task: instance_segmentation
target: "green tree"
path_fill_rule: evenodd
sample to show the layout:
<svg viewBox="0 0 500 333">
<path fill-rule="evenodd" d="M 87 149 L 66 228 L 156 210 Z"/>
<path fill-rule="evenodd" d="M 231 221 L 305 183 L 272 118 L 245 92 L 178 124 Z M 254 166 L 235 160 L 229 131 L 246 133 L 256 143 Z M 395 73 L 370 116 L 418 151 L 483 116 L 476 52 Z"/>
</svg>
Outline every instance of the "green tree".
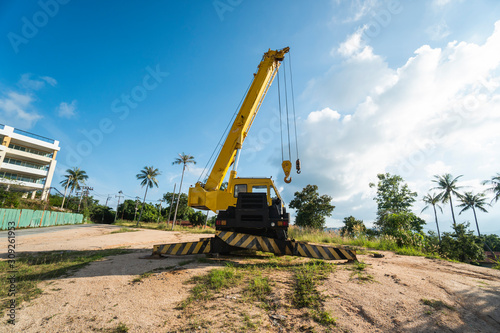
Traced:
<svg viewBox="0 0 500 333">
<path fill-rule="evenodd" d="M 0 186 L 0 199 L 1 207 L 6 208 L 18 208 L 21 202 L 22 193 L 20 192 L 8 191 L 5 186 Z"/>
<path fill-rule="evenodd" d="M 61 208 L 63 208 L 66 197 L 67 190 L 69 187 L 70 191 L 69 196 L 71 196 L 71 193 L 76 190 L 79 190 L 82 183 L 83 185 L 88 178 L 88 176 L 85 171 L 73 166 L 73 169 L 66 169 L 66 175 L 62 176 L 65 178 L 59 183 L 66 188 L 65 189 L 62 205 L 61 203 Z"/>
<path fill-rule="evenodd" d="M 205 223 L 206 218 L 206 214 L 201 211 L 194 211 L 189 215 L 189 219 L 190 223 L 196 226 L 204 225 Z"/>
<path fill-rule="evenodd" d="M 492 204 L 494 200 L 496 203 L 500 198 L 500 173 L 497 173 L 495 177 L 494 175 L 490 180 L 486 180 L 481 183 L 484 185 L 490 184 L 491 185 L 487 190 L 487 191 L 492 192 L 494 196 L 492 200 L 491 201 Z"/>
<path fill-rule="evenodd" d="M 350 217 L 345 217 L 343 221 L 344 225 L 341 229 L 341 235 L 344 236 L 353 236 L 355 237 L 366 233 L 366 226 L 365 226 L 363 221 L 355 219 L 353 216 L 348 216 Z"/>
<path fill-rule="evenodd" d="M 89 213 L 90 217 L 93 222 L 101 223 L 110 224 L 114 222 L 114 213 L 111 208 L 103 205 L 95 204 L 97 205 L 91 205 L 93 206 L 89 209 Z"/>
<path fill-rule="evenodd" d="M 428 193 L 427 195 L 423 197 L 423 202 L 427 204 L 426 205 L 422 210 L 421 212 L 424 212 L 426 210 L 431 206 L 432 206 L 434 211 L 435 219 L 438 235 L 439 243 L 441 239 L 438 221 L 436 209 L 436 206 L 441 212 L 442 213 L 443 212 L 441 207 L 439 204 L 441 201 L 440 195 Z"/>
<path fill-rule="evenodd" d="M 164 209 L 168 212 L 174 210 L 177 205 L 177 201 L 179 200 L 177 215 L 177 220 L 188 220 L 190 215 L 195 210 L 187 205 L 188 201 L 188 197 L 186 193 L 181 193 L 180 199 L 177 197 L 173 196 L 173 193 L 169 192 L 164 194 L 163 198 L 168 206 Z M 173 202 L 171 201 L 173 197 Z"/>
<path fill-rule="evenodd" d="M 468 223 L 461 223 L 453 226 L 454 233 L 444 232 L 440 246 L 439 251 L 442 255 L 450 259 L 457 260 L 464 262 L 478 261 L 484 258 L 484 251 L 481 245 L 478 237 L 474 236 L 473 231 L 467 230 L 470 224 Z"/>
<path fill-rule="evenodd" d="M 494 234 L 484 235 L 483 233 L 483 239 L 486 244 L 488 244 L 492 251 L 500 251 L 500 238 L 498 235 Z"/>
<path fill-rule="evenodd" d="M 323 229 L 326 221 L 325 216 L 331 216 L 335 206 L 331 205 L 331 197 L 327 195 L 319 195 L 317 185 L 308 185 L 300 192 L 295 192 L 294 199 L 290 202 L 289 207 L 297 209 L 295 224 L 301 227 L 311 227 L 317 229 Z"/>
<path fill-rule="evenodd" d="M 423 225 L 426 224 L 424 220 L 418 217 L 412 212 L 404 211 L 405 212 L 387 214 L 384 218 L 384 222 L 381 226 L 381 230 L 382 234 L 392 235 L 397 238 L 409 233 L 423 233 Z"/>
<path fill-rule="evenodd" d="M 377 187 L 377 195 L 374 199 L 377 203 L 377 220 L 374 224 L 381 229 L 386 230 L 391 230 L 385 226 L 388 217 L 393 214 L 407 213 L 411 213 L 411 208 L 417 197 L 417 193 L 410 190 L 409 186 L 405 183 L 403 178 L 397 175 L 392 175 L 387 173 L 385 174 L 378 174 L 377 177 L 379 180 L 377 184 L 371 183 L 368 185 L 371 187 Z"/>
<path fill-rule="evenodd" d="M 156 179 L 161 173 L 158 169 L 153 167 L 154 166 L 147 167 L 149 166 L 145 166 L 136 176 L 138 180 L 142 180 L 141 183 L 140 183 L 142 187 L 146 186 L 146 188 L 141 210 L 137 224 L 138 225 L 141 220 L 148 188 L 152 188 L 154 186 L 158 187 L 158 180 Z"/>
<path fill-rule="evenodd" d="M 174 217 L 172 225 L 172 230 L 173 230 L 176 220 L 178 208 L 179 203 L 181 194 L 183 179 L 184 174 L 186 167 L 187 169 L 188 164 L 196 164 L 196 161 L 195 161 L 193 156 L 185 154 L 184 155 L 184 151 L 182 154 L 178 154 L 179 156 L 174 160 L 173 165 L 183 165 L 181 180 L 179 188 L 179 193 L 177 202 L 175 210 Z"/>
<path fill-rule="evenodd" d="M 484 207 L 489 204 L 485 202 L 486 198 L 484 193 L 473 194 L 472 192 L 465 192 L 459 199 L 461 202 L 461 204 L 457 206 L 463 209 L 459 212 L 459 216 L 463 212 L 470 209 L 473 211 L 476 225 L 479 238 L 481 237 L 476 212 L 476 208 L 481 211 L 486 213 L 488 212 Z"/>
<path fill-rule="evenodd" d="M 442 192 L 438 194 L 440 196 L 442 204 L 449 202 L 453 220 L 453 226 L 456 226 L 456 222 L 454 212 L 452 200 L 453 195 L 456 195 L 459 199 L 461 195 L 458 191 L 461 187 L 457 185 L 458 179 L 464 175 L 458 176 L 454 178 L 451 174 L 445 174 L 443 175 L 435 175 L 433 180 L 431 180 L 439 185 L 431 189 L 436 190 L 441 190 Z"/>
</svg>

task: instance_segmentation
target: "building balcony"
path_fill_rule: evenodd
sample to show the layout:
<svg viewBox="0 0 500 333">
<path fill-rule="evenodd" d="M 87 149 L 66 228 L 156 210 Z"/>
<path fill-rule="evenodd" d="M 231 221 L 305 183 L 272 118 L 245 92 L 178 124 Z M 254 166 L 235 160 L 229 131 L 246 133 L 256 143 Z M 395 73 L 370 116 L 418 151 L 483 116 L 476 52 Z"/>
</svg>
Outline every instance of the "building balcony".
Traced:
<svg viewBox="0 0 500 333">
<path fill-rule="evenodd" d="M 15 180 L 3 178 L 0 178 L 0 183 L 9 185 L 15 188 L 22 188 L 26 190 L 41 190 L 44 188 L 44 184 L 39 183 L 35 183 L 19 180 Z"/>
<path fill-rule="evenodd" d="M 50 157 L 40 155 L 31 153 L 29 152 L 19 150 L 12 148 L 7 148 L 6 153 L 9 156 L 17 157 L 19 158 L 20 157 L 25 160 L 29 160 L 44 164 L 49 164 L 52 160 L 52 158 Z"/>
<path fill-rule="evenodd" d="M 23 174 L 36 176 L 37 178 L 41 177 L 45 177 L 49 174 L 47 170 L 38 169 L 25 166 L 8 163 L 2 163 L 1 168 L 0 170 L 4 172 L 13 172 L 17 174 Z"/>
</svg>

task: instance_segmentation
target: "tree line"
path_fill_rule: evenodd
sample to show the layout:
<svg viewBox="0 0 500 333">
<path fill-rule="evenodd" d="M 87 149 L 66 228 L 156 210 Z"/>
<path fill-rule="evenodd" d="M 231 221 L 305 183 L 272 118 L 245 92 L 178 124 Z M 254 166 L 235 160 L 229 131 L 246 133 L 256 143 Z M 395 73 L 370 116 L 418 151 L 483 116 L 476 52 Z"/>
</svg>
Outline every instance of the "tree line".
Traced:
<svg viewBox="0 0 500 333">
<path fill-rule="evenodd" d="M 364 222 L 352 216 L 344 218 L 344 225 L 340 231 L 343 236 L 352 237 L 383 237 L 394 240 L 400 246 L 411 246 L 437 253 L 448 258 L 464 261 L 476 261 L 484 258 L 484 250 L 500 251 L 500 238 L 496 235 L 481 235 L 478 219 L 478 212 L 488 213 L 487 207 L 498 201 L 500 197 L 500 172 L 480 184 L 487 186 L 483 192 L 461 191 L 467 188 L 458 184 L 459 180 L 463 175 L 455 177 L 450 174 L 435 175 L 431 181 L 433 185 L 428 192 L 422 199 L 426 205 L 421 212 L 433 207 L 437 233 L 430 231 L 425 235 L 422 228 L 427 222 L 412 212 L 413 205 L 417 200 L 418 194 L 410 189 L 401 176 L 386 173 L 377 175 L 378 182 L 368 184 L 372 188 L 376 188 L 377 216 L 372 229 L 366 228 Z M 301 227 L 309 227 L 323 230 L 326 221 L 325 217 L 331 215 L 335 207 L 331 203 L 331 197 L 326 195 L 319 195 L 317 185 L 307 185 L 303 190 L 294 194 L 294 198 L 290 203 L 289 207 L 297 209 L 295 224 Z M 443 212 L 441 205 L 449 204 L 452 218 L 451 226 L 453 231 L 441 233 L 439 228 L 438 211 Z M 470 210 L 473 215 L 477 232 L 477 236 L 470 230 L 468 222 L 456 223 L 455 208 L 460 208 L 458 215 Z M 492 198 L 487 197 L 488 192 L 492 194 Z"/>
</svg>

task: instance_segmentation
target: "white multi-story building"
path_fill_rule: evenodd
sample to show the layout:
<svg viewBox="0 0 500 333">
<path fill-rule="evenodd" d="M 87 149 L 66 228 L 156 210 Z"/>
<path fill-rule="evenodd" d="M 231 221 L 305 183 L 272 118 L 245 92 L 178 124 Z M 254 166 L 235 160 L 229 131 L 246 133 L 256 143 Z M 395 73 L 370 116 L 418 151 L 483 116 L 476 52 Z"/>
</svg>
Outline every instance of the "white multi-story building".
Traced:
<svg viewBox="0 0 500 333">
<path fill-rule="evenodd" d="M 56 164 L 56 154 L 60 150 L 59 141 L 47 138 L 8 126 L 0 124 L 0 184 L 5 185 L 10 189 L 22 191 L 27 194 L 31 191 L 31 198 L 35 198 L 37 191 L 41 192 L 41 199 L 45 200 L 49 192 Z"/>
</svg>

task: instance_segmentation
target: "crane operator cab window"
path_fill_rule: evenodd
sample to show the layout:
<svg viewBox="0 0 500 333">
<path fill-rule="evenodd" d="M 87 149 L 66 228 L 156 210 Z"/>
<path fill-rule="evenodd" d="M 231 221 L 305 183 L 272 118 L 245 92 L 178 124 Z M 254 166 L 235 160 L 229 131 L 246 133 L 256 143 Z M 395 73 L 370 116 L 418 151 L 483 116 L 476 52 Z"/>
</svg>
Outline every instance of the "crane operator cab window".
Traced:
<svg viewBox="0 0 500 333">
<path fill-rule="evenodd" d="M 266 185 L 253 185 L 252 188 L 252 193 L 266 193 L 266 195 L 268 194 L 267 187 Z"/>
<path fill-rule="evenodd" d="M 239 193 L 242 192 L 247 192 L 247 185 L 245 184 L 236 184 L 234 187 L 234 197 L 237 198 Z"/>
</svg>

